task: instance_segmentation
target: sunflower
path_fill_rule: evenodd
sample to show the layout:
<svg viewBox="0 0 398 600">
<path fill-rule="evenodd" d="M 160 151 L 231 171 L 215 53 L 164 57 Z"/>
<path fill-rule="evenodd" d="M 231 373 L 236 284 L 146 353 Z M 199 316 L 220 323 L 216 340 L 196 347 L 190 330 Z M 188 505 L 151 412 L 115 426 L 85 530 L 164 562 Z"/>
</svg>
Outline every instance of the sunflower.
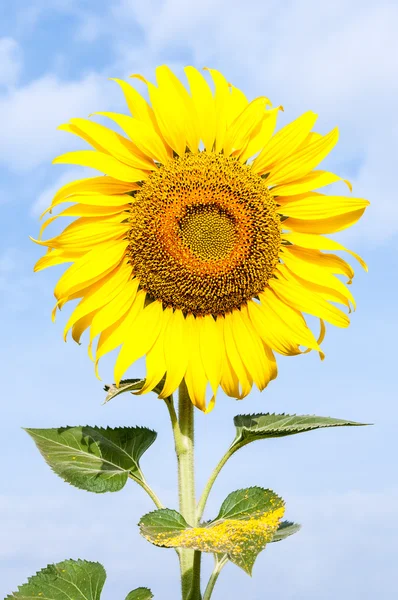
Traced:
<svg viewBox="0 0 398 600">
<path fill-rule="evenodd" d="M 37 242 L 49 250 L 36 264 L 35 271 L 63 263 L 72 263 L 58 281 L 54 293 L 57 300 L 54 312 L 70 300 L 80 299 L 65 327 L 65 337 L 70 329 L 76 342 L 89 328 L 89 352 L 96 365 L 102 356 L 119 347 L 114 373 L 117 386 L 126 370 L 139 358 L 146 356 L 145 394 L 164 380 L 160 398 L 168 397 L 185 380 L 192 403 L 205 412 L 212 408 L 219 386 L 230 397 L 244 398 L 255 384 L 262 391 L 278 373 L 274 354 L 295 355 L 314 350 L 320 353 L 325 321 L 339 327 L 348 327 L 349 319 L 344 309 L 355 308 L 354 298 L 338 276 L 354 277 L 353 268 L 340 257 L 326 251 L 348 251 L 366 268 L 361 258 L 324 234 L 340 231 L 356 223 L 369 203 L 364 199 L 324 194 L 312 191 L 342 179 L 337 174 L 315 169 L 337 143 L 337 128 L 326 135 L 311 132 L 317 117 L 310 110 L 274 134 L 280 106 L 274 109 L 268 99 L 260 96 L 249 102 L 243 92 L 229 83 L 219 71 L 207 69 L 214 83 L 214 94 L 203 75 L 193 67 L 185 67 L 190 93 L 166 65 L 156 69 L 157 87 L 139 75 L 132 75 L 147 86 L 150 104 L 129 83 L 116 79 L 123 92 L 131 115 L 108 112 L 94 113 L 112 120 L 127 137 L 91 120 L 76 118 L 59 128 L 85 139 L 94 149 L 69 152 L 53 161 L 94 168 L 104 174 L 64 185 L 56 194 L 45 214 L 64 203 L 72 204 L 45 222 L 42 231 L 57 217 L 77 217 L 57 236 Z M 320 334 L 316 337 L 307 325 L 303 312 L 320 319 Z"/>
</svg>

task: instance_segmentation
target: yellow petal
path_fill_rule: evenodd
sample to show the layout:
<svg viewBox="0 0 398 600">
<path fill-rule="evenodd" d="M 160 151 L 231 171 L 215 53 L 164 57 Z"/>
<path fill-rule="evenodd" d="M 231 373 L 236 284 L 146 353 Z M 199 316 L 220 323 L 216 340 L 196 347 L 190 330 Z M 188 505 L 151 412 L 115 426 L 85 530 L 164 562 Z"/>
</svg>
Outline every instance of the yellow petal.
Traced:
<svg viewBox="0 0 398 600">
<path fill-rule="evenodd" d="M 145 383 L 141 389 L 137 394 L 143 394 L 150 391 L 160 382 L 164 375 L 167 368 L 164 349 L 165 333 L 172 311 L 172 307 L 167 307 L 163 312 L 161 319 L 161 327 L 159 335 L 154 344 L 146 355 L 146 372 Z"/>
<path fill-rule="evenodd" d="M 311 171 L 327 156 L 336 144 L 338 140 L 338 130 L 336 127 L 328 134 L 299 148 L 295 153 L 285 158 L 272 167 L 267 182 L 270 185 L 282 184 L 305 176 Z"/>
<path fill-rule="evenodd" d="M 108 214 L 114 213 L 115 215 L 119 210 L 121 211 L 126 209 L 126 202 L 130 203 L 133 199 L 132 197 L 126 194 L 118 195 L 116 194 L 107 196 L 98 194 L 85 194 L 83 195 L 75 195 L 59 202 L 59 203 L 70 202 L 78 202 L 79 207 L 83 205 L 87 206 L 87 213 L 91 209 L 88 207 L 93 207 L 91 210 L 95 211 L 95 207 L 99 207 L 99 211 L 104 206 L 104 215 L 107 207 L 110 211 Z"/>
<path fill-rule="evenodd" d="M 224 153 L 227 157 L 233 152 L 240 152 L 247 144 L 251 135 L 262 122 L 264 117 L 267 100 L 263 96 L 252 101 L 233 122 L 227 130 L 224 141 Z"/>
<path fill-rule="evenodd" d="M 75 118 L 70 120 L 70 124 L 59 127 L 77 135 L 91 144 L 95 148 L 101 152 L 111 155 L 118 160 L 134 168 L 145 170 L 154 170 L 157 168 L 152 160 L 141 153 L 136 145 L 114 131 L 100 124 L 86 119 Z"/>
<path fill-rule="evenodd" d="M 246 96 L 243 91 L 229 83 L 230 94 L 229 98 L 227 120 L 227 128 L 231 126 L 235 119 L 245 110 L 249 103 Z"/>
<path fill-rule="evenodd" d="M 294 196 L 298 194 L 303 194 L 312 190 L 315 190 L 338 181 L 344 181 L 352 192 L 352 187 L 349 181 L 344 179 L 333 173 L 320 170 L 309 172 L 305 176 L 288 183 L 275 186 L 271 190 L 273 195 L 278 198 L 278 203 L 280 202 L 284 203 L 294 199 Z M 292 199 L 288 197 L 292 195 Z"/>
<path fill-rule="evenodd" d="M 367 265 L 359 255 L 353 252 L 334 240 L 323 236 L 311 234 L 291 232 L 292 233 L 284 233 L 282 237 L 285 240 L 300 247 L 308 249 L 345 251 L 347 252 L 357 259 L 363 268 L 367 271 Z"/>
<path fill-rule="evenodd" d="M 277 363 L 274 355 L 272 350 L 267 344 L 263 342 L 263 347 L 268 361 L 267 365 L 269 369 L 269 381 L 276 379 L 278 372 Z"/>
<path fill-rule="evenodd" d="M 357 210 L 329 218 L 321 219 L 301 219 L 290 217 L 284 222 L 284 226 L 292 231 L 307 234 L 322 234 L 335 233 L 343 230 L 355 224 L 362 216 L 366 208 L 361 209 Z"/>
<path fill-rule="evenodd" d="M 139 279 L 135 278 L 129 280 L 118 294 L 111 300 L 101 308 L 97 312 L 92 321 L 90 333 L 90 342 L 89 353 L 91 353 L 91 344 L 95 337 L 100 333 L 110 327 L 129 311 L 139 293 L 138 291 L 139 283 Z"/>
<path fill-rule="evenodd" d="M 347 327 L 349 324 L 349 319 L 346 314 L 328 302 L 320 295 L 319 290 L 315 284 L 307 283 L 303 284 L 299 279 L 288 272 L 279 268 L 277 272 L 282 274 L 276 279 L 271 279 L 269 285 L 282 300 L 287 304 L 300 311 L 311 314 L 339 327 Z"/>
<path fill-rule="evenodd" d="M 188 355 L 186 349 L 187 345 L 186 336 L 186 327 L 184 315 L 181 310 L 176 309 L 170 316 L 164 338 L 164 351 L 166 363 L 166 377 L 164 386 L 159 397 L 165 398 L 171 395 L 179 386 L 185 374 L 188 363 Z"/>
<path fill-rule="evenodd" d="M 291 123 L 284 127 L 278 132 L 271 139 L 259 155 L 253 162 L 252 167 L 254 172 L 260 174 L 269 172 L 272 166 L 282 159 L 292 154 L 297 149 L 307 136 L 316 121 L 317 115 L 310 110 Z"/>
<path fill-rule="evenodd" d="M 252 387 L 253 379 L 242 359 L 240 351 L 235 341 L 234 330 L 234 325 L 232 313 L 228 313 L 225 315 L 224 328 L 224 337 L 227 356 L 235 373 L 240 383 L 241 391 L 237 398 L 241 399 L 248 395 Z"/>
<path fill-rule="evenodd" d="M 128 166 L 109 155 L 96 151 L 86 150 L 84 151 L 77 151 L 66 153 L 53 160 L 53 164 L 73 164 L 88 167 L 99 170 L 106 174 L 126 182 L 135 182 L 147 179 L 147 173 L 138 169 L 134 169 Z"/>
<path fill-rule="evenodd" d="M 282 260 L 289 270 L 302 279 L 330 288 L 339 293 L 345 299 L 344 304 L 350 309 L 350 301 L 352 304 L 355 310 L 356 306 L 355 300 L 351 293 L 343 283 L 336 277 L 321 266 L 302 260 L 299 255 L 289 251 L 290 246 L 285 246 L 283 249 Z"/>
<path fill-rule="evenodd" d="M 67 217 L 101 217 L 118 215 L 129 209 L 130 204 L 128 203 L 120 205 L 89 205 L 83 203 L 79 203 L 71 206 L 58 214 L 57 218 L 62 216 Z M 124 194 L 124 199 L 128 201 L 129 197 Z"/>
<path fill-rule="evenodd" d="M 104 194 L 110 198 L 112 194 L 120 195 L 123 200 L 124 193 L 134 190 L 140 189 L 139 185 L 135 183 L 128 183 L 111 178 L 111 177 L 100 176 L 98 177 L 88 178 L 74 181 L 63 186 L 58 190 L 54 197 L 50 207 L 41 216 L 41 218 L 48 212 L 57 205 L 61 203 L 75 201 L 71 199 L 78 194 L 83 195 L 88 194 L 90 199 L 92 196 Z"/>
<path fill-rule="evenodd" d="M 37 261 L 34 267 L 34 272 L 37 272 L 45 268 L 69 262 L 74 262 L 86 253 L 80 250 L 76 251 L 52 250 Z"/>
<path fill-rule="evenodd" d="M 78 219 L 69 225 L 59 236 L 46 240 L 35 240 L 37 244 L 55 248 L 73 249 L 82 248 L 92 248 L 94 243 L 103 243 L 109 240 L 116 240 L 125 235 L 130 228 L 129 223 L 120 223 L 121 215 L 114 215 L 114 221 L 109 217 L 95 219 L 83 217 Z"/>
<path fill-rule="evenodd" d="M 218 71 L 213 69 L 205 68 L 210 74 L 213 80 L 215 87 L 215 99 L 214 97 L 216 116 L 216 128 L 215 151 L 217 154 L 222 150 L 224 143 L 227 125 L 227 117 L 229 110 L 230 92 L 228 83 L 223 75 Z"/>
<path fill-rule="evenodd" d="M 319 340 L 316 340 L 312 332 L 307 325 L 303 316 L 300 312 L 284 302 L 268 287 L 263 293 L 259 294 L 260 302 L 261 300 L 260 309 L 268 322 L 275 319 L 275 327 L 276 333 L 284 336 L 286 340 L 291 340 L 296 347 L 303 346 L 307 348 L 316 350 L 323 355 L 319 345 Z"/>
<path fill-rule="evenodd" d="M 150 99 L 161 135 L 168 145 L 171 148 L 180 156 L 184 154 L 188 141 L 189 136 L 188 127 L 191 134 L 192 127 L 190 122 L 187 126 L 187 109 L 181 88 L 175 82 L 174 77 L 182 87 L 182 85 L 166 65 L 157 69 L 156 73 L 158 82 L 160 84 L 158 88 L 144 78 L 140 78 L 147 84 Z"/>
<path fill-rule="evenodd" d="M 124 81 L 116 78 L 111 78 L 111 80 L 119 84 L 123 91 L 127 105 L 133 117 L 154 128 L 156 121 L 153 110 L 148 103 L 136 89 Z"/>
<path fill-rule="evenodd" d="M 111 272 L 108 276 L 93 284 L 88 294 L 86 294 L 71 315 L 64 329 L 64 340 L 70 328 L 81 318 L 95 310 L 96 311 L 103 306 L 111 301 L 114 297 L 118 295 L 125 286 L 127 282 L 131 277 L 131 267 L 127 262 L 123 262 L 118 269 Z"/>
<path fill-rule="evenodd" d="M 157 132 L 154 127 L 125 115 L 111 112 L 96 112 L 95 114 L 107 117 L 117 123 L 144 155 L 163 164 L 173 156 L 172 151 L 163 138 Z"/>
<path fill-rule="evenodd" d="M 361 198 L 355 198 L 343 196 L 330 196 L 313 192 L 308 192 L 301 195 L 291 197 L 280 206 L 279 212 L 286 216 L 302 220 L 317 220 L 328 219 L 351 213 L 356 213 L 362 209 L 362 213 L 370 203 L 368 200 Z"/>
<path fill-rule="evenodd" d="M 223 366 L 222 359 L 222 349 L 223 341 L 220 332 L 212 315 L 197 318 L 197 323 L 199 328 L 200 350 L 202 361 L 206 375 L 209 381 L 214 394 L 216 394 L 221 378 Z"/>
<path fill-rule="evenodd" d="M 53 217 L 51 217 L 44 222 L 40 229 L 39 240 L 43 234 L 44 230 L 59 217 L 100 217 L 120 214 L 129 208 L 129 204 L 125 204 L 120 206 L 93 206 L 82 204 L 74 204 Z"/>
<path fill-rule="evenodd" d="M 202 362 L 200 351 L 199 327 L 197 325 L 195 317 L 190 313 L 186 317 L 187 335 L 186 333 L 187 347 L 188 363 L 184 379 L 186 384 L 191 402 L 198 408 L 206 413 L 206 389 L 208 381 L 205 372 Z"/>
<path fill-rule="evenodd" d="M 323 281 L 315 282 L 310 279 L 311 275 L 308 275 L 308 278 L 302 277 L 292 270 L 285 264 L 279 264 L 277 268 L 276 274 L 281 274 L 286 279 L 291 280 L 317 294 L 322 298 L 329 302 L 333 302 L 342 304 L 348 308 L 351 313 L 351 308 L 349 300 L 353 297 L 341 281 L 340 283 L 343 287 L 342 291 L 338 291 L 335 284 L 336 278 L 332 277 L 330 284 L 326 285 Z M 328 277 L 325 273 L 323 277 Z"/>
<path fill-rule="evenodd" d="M 151 123 L 153 128 L 159 136 L 163 142 L 165 146 L 171 157 L 173 157 L 173 151 L 171 147 L 167 142 L 163 135 L 158 122 L 155 112 L 152 107 L 150 107 L 151 111 L 150 113 Z M 157 88 L 148 80 L 140 74 L 134 74 L 129 77 L 137 79 L 143 82 L 147 87 L 148 92 L 151 90 L 156 90 Z"/>
<path fill-rule="evenodd" d="M 198 70 L 191 66 L 186 66 L 184 70 L 188 80 L 191 92 L 193 104 L 195 108 L 198 120 L 198 132 L 201 140 L 202 140 L 206 150 L 210 152 L 213 146 L 216 134 L 216 116 L 214 99 L 211 91 L 204 77 Z"/>
<path fill-rule="evenodd" d="M 81 289 L 103 277 L 120 263 L 125 253 L 128 244 L 128 240 L 121 240 L 116 242 L 112 241 L 97 246 L 75 262 L 62 276 L 55 287 L 54 294 L 58 300 L 67 297 Z"/>
<path fill-rule="evenodd" d="M 231 312 L 234 339 L 242 360 L 247 370 L 251 375 L 255 383 L 261 392 L 266 387 L 270 380 L 270 371 L 267 358 L 265 354 L 263 345 L 261 344 L 258 336 L 252 328 L 247 312 L 244 309 L 240 311 L 236 310 Z"/>
<path fill-rule="evenodd" d="M 87 329 L 90 325 L 95 311 L 91 311 L 91 312 L 83 316 L 75 322 L 72 328 L 72 338 L 76 343 L 80 344 L 80 340 L 82 335 Z M 66 342 L 66 338 L 65 339 Z"/>
<path fill-rule="evenodd" d="M 163 309 L 160 301 L 155 300 L 141 310 L 132 324 L 130 334 L 125 339 L 116 361 L 114 369 L 115 384 L 118 386 L 122 377 L 129 367 L 141 357 L 145 355 L 155 342 L 161 330 L 161 318 Z"/>
<path fill-rule="evenodd" d="M 292 355 L 301 354 L 294 337 L 288 328 L 271 309 L 252 300 L 248 302 L 248 314 L 253 325 L 258 334 L 269 346 L 282 355 Z"/>
<path fill-rule="evenodd" d="M 224 316 L 218 315 L 216 322 L 222 341 L 221 352 L 222 350 L 222 374 L 220 383 L 223 390 L 227 395 L 234 398 L 238 398 L 240 394 L 239 385 L 239 381 L 237 376 L 233 369 L 226 352 L 224 337 L 224 323 L 225 321 Z"/>
<path fill-rule="evenodd" d="M 156 68 L 156 78 L 158 85 L 158 90 L 154 94 L 155 102 L 154 109 L 160 129 L 162 130 L 165 138 L 173 149 L 180 155 L 185 153 L 186 145 L 194 153 L 198 152 L 200 135 L 198 129 L 196 111 L 191 97 L 182 83 L 175 75 L 168 66 L 163 65 Z M 151 100 L 155 88 L 149 87 Z"/>
<path fill-rule="evenodd" d="M 275 129 L 279 110 L 283 110 L 282 106 L 277 107 L 277 108 L 266 111 L 260 124 L 253 131 L 247 144 L 240 156 L 240 159 L 243 163 L 258 152 L 264 148 L 271 138 Z"/>
<path fill-rule="evenodd" d="M 123 315 L 119 320 L 106 330 L 102 332 L 98 342 L 95 364 L 95 374 L 98 379 L 101 380 L 99 373 L 99 361 L 102 356 L 120 346 L 123 340 L 123 333 L 126 330 L 128 321 L 127 318 L 128 315 Z M 91 351 L 91 346 L 89 346 L 89 354 L 91 359 L 94 360 Z M 97 350 L 101 342 L 101 351 Z"/>
<path fill-rule="evenodd" d="M 350 264 L 341 258 L 333 254 L 325 254 L 317 250 L 312 250 L 293 245 L 289 245 L 288 248 L 290 253 L 305 261 L 310 264 L 313 264 L 322 268 L 333 274 L 345 275 L 348 279 L 347 284 L 350 284 L 354 276 L 354 271 Z M 283 249 L 285 249 L 284 245 Z"/>
<path fill-rule="evenodd" d="M 123 344 L 126 338 L 131 335 L 131 331 L 132 325 L 140 312 L 143 310 L 146 294 L 145 290 L 140 290 L 137 294 L 135 299 L 126 313 L 122 316 L 110 326 L 103 330 L 99 338 L 95 356 L 96 370 L 101 357 Z"/>
</svg>

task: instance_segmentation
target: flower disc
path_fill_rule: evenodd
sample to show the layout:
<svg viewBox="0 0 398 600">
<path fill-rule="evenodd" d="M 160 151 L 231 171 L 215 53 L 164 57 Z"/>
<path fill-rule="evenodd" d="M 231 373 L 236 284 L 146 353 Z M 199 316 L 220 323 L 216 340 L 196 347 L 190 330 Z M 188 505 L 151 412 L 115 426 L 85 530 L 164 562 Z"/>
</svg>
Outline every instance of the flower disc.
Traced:
<svg viewBox="0 0 398 600">
<path fill-rule="evenodd" d="M 133 273 L 139 278 L 141 287 L 154 299 L 174 308 L 193 315 L 223 314 L 237 308 L 263 291 L 278 262 L 281 242 L 281 226 L 276 204 L 263 179 L 253 174 L 249 167 L 230 157 L 202 152 L 196 155 L 190 154 L 175 159 L 151 173 L 135 196 L 130 211 L 130 225 L 128 254 Z"/>
</svg>

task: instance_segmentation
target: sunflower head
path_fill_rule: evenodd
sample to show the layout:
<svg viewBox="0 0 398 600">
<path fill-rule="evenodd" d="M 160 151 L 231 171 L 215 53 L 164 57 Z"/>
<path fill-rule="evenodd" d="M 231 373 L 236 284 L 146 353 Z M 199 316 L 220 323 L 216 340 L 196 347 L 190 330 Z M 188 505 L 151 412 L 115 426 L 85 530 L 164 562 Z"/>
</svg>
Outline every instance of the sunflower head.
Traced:
<svg viewBox="0 0 398 600">
<path fill-rule="evenodd" d="M 344 328 L 350 323 L 345 312 L 334 304 L 356 307 L 351 293 L 338 276 L 354 277 L 352 267 L 340 257 L 326 251 L 349 251 L 325 235 L 353 225 L 361 216 L 369 202 L 360 198 L 326 195 L 312 191 L 342 179 L 331 172 L 314 170 L 336 144 L 338 135 L 336 128 L 325 136 L 311 131 L 317 116 L 309 111 L 274 134 L 278 112 L 264 96 L 248 102 L 243 92 L 228 83 L 220 72 L 208 69 L 214 85 L 214 92 L 203 75 L 192 67 L 185 67 L 189 91 L 165 65 L 156 70 L 157 86 L 136 75 L 147 86 L 150 103 L 131 85 L 118 79 L 131 114 L 100 113 L 121 127 L 125 137 L 91 120 L 74 119 L 59 128 L 84 138 L 94 149 L 67 153 L 53 162 L 77 164 L 96 169 L 105 175 L 69 183 L 57 192 L 46 214 L 65 202 L 71 205 L 46 221 L 41 232 L 59 216 L 77 217 L 59 236 L 37 242 L 49 250 L 37 263 L 35 270 L 62 263 L 72 263 L 55 286 L 56 310 L 72 299 L 80 299 L 65 327 L 76 341 L 89 328 L 89 352 L 96 365 L 103 355 L 120 347 L 115 366 L 116 384 L 136 359 L 146 356 L 146 380 L 140 394 L 152 390 L 164 379 L 160 398 L 170 396 L 184 379 L 191 399 L 199 409 L 210 411 L 220 386 L 229 397 L 241 398 L 248 394 L 254 382 L 261 391 L 277 374 L 274 352 L 293 356 L 313 349 L 320 353 L 325 321 Z M 317 339 L 307 325 L 304 313 L 320 318 L 321 332 Z M 212 391 L 209 405 L 206 400 L 208 384 Z M 351 252 L 365 268 L 363 260 Z"/>
</svg>

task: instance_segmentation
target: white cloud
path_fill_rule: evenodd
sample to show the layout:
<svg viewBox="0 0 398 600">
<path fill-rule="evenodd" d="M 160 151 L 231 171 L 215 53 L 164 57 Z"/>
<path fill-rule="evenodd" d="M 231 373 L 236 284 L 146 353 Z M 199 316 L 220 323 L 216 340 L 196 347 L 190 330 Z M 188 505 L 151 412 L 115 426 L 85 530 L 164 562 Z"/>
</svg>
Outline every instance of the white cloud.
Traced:
<svg viewBox="0 0 398 600">
<path fill-rule="evenodd" d="M 2 134 L 2 143 L 0 149 L 0 162 L 13 171 L 25 171 L 30 170 L 64 152 L 70 149 L 76 149 L 78 141 L 74 136 L 57 131 L 58 126 L 73 117 L 86 117 L 97 110 L 105 110 L 116 103 L 115 90 L 116 86 L 100 75 L 92 73 L 87 75 L 79 81 L 62 81 L 52 75 L 47 75 L 15 90 L 0 98 L 0 126 Z"/>
<path fill-rule="evenodd" d="M 11 87 L 17 82 L 22 68 L 22 52 L 16 40 L 9 37 L 0 38 L 0 86 Z"/>
</svg>

